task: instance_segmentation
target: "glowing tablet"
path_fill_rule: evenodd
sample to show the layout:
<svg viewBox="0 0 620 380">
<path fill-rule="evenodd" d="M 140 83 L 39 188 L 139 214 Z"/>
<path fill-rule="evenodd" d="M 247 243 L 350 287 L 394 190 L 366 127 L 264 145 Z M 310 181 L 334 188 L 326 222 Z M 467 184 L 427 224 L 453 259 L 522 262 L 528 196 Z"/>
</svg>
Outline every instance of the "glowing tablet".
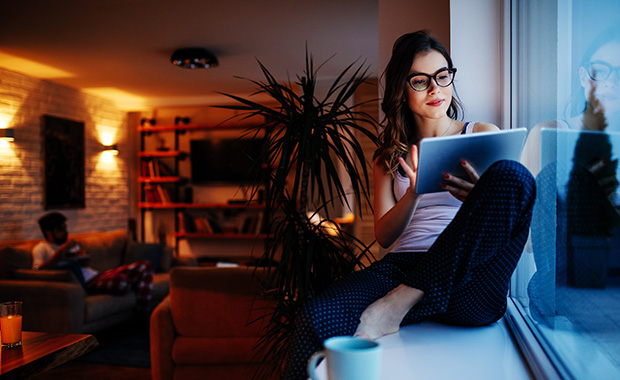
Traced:
<svg viewBox="0 0 620 380">
<path fill-rule="evenodd" d="M 527 134 L 527 128 L 518 128 L 509 130 L 445 136 L 422 139 L 420 143 L 418 172 L 416 189 L 416 193 L 420 194 L 444 191 L 440 186 L 444 181 L 443 175 L 448 173 L 464 179 L 470 179 L 460 163 L 464 160 L 468 162 L 477 170 L 479 176 L 495 162 L 501 160 L 511 160 L 520 161 L 522 151 Z"/>
</svg>

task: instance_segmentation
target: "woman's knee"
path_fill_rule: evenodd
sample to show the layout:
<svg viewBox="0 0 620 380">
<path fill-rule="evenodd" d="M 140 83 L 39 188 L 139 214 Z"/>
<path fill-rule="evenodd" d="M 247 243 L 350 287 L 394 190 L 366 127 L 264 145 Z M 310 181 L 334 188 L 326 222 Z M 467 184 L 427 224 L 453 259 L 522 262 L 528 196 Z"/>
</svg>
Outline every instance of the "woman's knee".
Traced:
<svg viewBox="0 0 620 380">
<path fill-rule="evenodd" d="M 509 160 L 500 160 L 491 165 L 482 175 L 479 182 L 485 182 L 485 187 L 489 188 L 490 187 L 497 186 L 501 188 L 508 186 L 522 188 L 524 197 L 531 198 L 535 197 L 535 190 L 536 186 L 534 177 L 526 167 L 517 161 Z"/>
</svg>

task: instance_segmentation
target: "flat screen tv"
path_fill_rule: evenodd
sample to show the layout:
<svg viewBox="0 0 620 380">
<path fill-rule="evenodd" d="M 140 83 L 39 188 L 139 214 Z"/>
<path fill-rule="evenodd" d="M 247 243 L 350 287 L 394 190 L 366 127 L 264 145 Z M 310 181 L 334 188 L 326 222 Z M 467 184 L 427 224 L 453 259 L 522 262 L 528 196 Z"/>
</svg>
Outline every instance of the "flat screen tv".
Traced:
<svg viewBox="0 0 620 380">
<path fill-rule="evenodd" d="M 191 180 L 193 184 L 209 184 L 220 183 L 224 184 L 231 183 L 237 184 L 248 183 L 256 183 L 261 181 L 263 177 L 262 163 L 260 159 L 263 140 L 258 139 L 236 138 L 238 139 L 190 140 L 190 149 Z"/>
</svg>

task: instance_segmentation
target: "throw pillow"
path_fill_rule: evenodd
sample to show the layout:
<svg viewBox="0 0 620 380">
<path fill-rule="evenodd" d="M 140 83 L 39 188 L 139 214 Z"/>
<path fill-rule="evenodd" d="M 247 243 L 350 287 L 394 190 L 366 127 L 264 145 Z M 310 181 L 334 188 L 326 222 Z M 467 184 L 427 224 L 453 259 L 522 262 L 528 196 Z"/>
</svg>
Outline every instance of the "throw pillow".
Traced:
<svg viewBox="0 0 620 380">
<path fill-rule="evenodd" d="M 161 264 L 163 252 L 163 245 L 158 243 L 141 243 L 130 241 L 128 245 L 124 260 L 124 264 L 130 264 L 130 263 L 142 260 L 148 260 L 153 266 L 153 270 L 157 273 L 162 272 L 162 268 Z"/>
</svg>

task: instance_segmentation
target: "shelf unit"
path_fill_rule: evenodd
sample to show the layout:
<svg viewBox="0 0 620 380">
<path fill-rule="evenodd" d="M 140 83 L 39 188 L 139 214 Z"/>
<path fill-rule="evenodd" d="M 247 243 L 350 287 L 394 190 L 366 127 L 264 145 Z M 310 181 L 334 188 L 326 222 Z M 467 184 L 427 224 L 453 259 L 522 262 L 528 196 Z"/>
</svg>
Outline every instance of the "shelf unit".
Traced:
<svg viewBox="0 0 620 380">
<path fill-rule="evenodd" d="M 240 212 L 260 212 L 264 205 L 256 202 L 244 203 L 193 203 L 181 202 L 180 187 L 189 181 L 179 175 L 179 162 L 188 158 L 189 152 L 179 151 L 179 144 L 180 136 L 192 131 L 228 131 L 249 129 L 252 125 L 232 125 L 228 126 L 214 125 L 188 125 L 139 126 L 138 131 L 140 135 L 140 151 L 138 155 L 140 160 L 141 173 L 138 179 L 141 190 L 141 200 L 138 204 L 141 214 L 142 227 L 141 232 L 141 240 L 145 241 L 145 231 L 144 226 L 145 214 L 147 210 L 170 210 L 174 212 L 174 232 L 175 244 L 178 248 L 178 239 L 240 239 L 244 240 L 266 238 L 264 234 L 260 233 L 224 232 L 216 233 L 194 232 L 186 231 L 182 226 L 182 215 L 189 210 L 212 210 Z M 174 148 L 169 150 L 145 150 L 147 138 L 154 133 L 165 132 L 174 133 Z M 147 189 L 153 186 L 157 189 L 162 188 L 162 184 L 167 186 L 172 190 L 166 199 L 155 199 L 147 197 Z M 161 174 L 162 170 L 159 166 L 159 173 L 155 168 L 161 158 L 174 162 L 166 171 L 165 175 Z"/>
</svg>

